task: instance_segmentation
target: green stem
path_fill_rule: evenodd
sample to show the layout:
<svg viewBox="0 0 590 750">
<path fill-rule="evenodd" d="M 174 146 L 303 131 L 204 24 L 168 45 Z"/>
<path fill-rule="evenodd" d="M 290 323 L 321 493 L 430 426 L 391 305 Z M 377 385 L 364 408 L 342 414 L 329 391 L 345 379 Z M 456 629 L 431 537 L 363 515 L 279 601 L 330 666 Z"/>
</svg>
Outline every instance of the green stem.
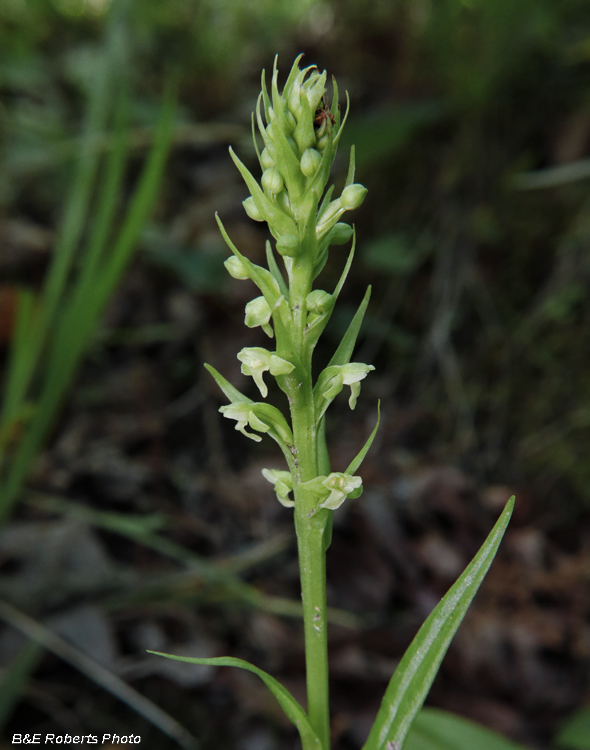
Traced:
<svg viewBox="0 0 590 750">
<path fill-rule="evenodd" d="M 311 354 L 305 351 L 302 328 L 306 317 L 305 298 L 301 294 L 298 299 L 301 327 L 298 347 L 302 364 L 290 393 L 291 413 L 294 438 L 294 451 L 291 469 L 294 477 L 295 525 L 297 535 L 304 622 L 308 714 L 312 725 L 324 749 L 328 750 L 330 744 L 326 599 L 326 582 L 324 532 L 330 513 L 324 510 L 316 511 L 318 501 L 316 496 L 300 485 L 318 476 L 318 433 L 315 415 L 311 370 Z"/>
<path fill-rule="evenodd" d="M 308 504 L 305 500 L 303 491 L 296 492 L 295 523 L 297 533 L 304 622 L 307 693 L 307 704 L 310 721 L 325 750 L 330 747 L 329 714 L 328 664 L 327 636 L 325 555 L 323 547 L 324 530 L 329 511 L 320 511 L 310 518 L 305 509 Z"/>
</svg>

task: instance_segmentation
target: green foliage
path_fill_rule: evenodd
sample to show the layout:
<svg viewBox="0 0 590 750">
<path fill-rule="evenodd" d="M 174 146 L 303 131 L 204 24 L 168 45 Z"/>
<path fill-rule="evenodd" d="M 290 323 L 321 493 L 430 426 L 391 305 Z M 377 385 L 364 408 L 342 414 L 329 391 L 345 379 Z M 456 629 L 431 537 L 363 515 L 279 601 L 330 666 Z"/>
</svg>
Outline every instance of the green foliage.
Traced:
<svg viewBox="0 0 590 750">
<path fill-rule="evenodd" d="M 61 231 L 40 299 L 36 301 L 28 291 L 21 293 L 15 330 L 7 371 L 3 404 L 0 416 L 0 522 L 5 520 L 18 496 L 34 459 L 51 427 L 81 361 L 91 342 L 99 317 L 128 264 L 156 196 L 170 144 L 174 114 L 174 96 L 170 85 L 165 99 L 153 147 L 123 218 L 119 219 L 117 212 L 127 154 L 125 85 L 118 75 L 121 63 L 120 34 L 122 19 L 115 13 L 104 49 L 95 70 L 96 81 L 89 107 L 83 146 L 66 206 Z M 99 155 L 92 143 L 93 138 L 108 126 L 114 101 L 115 140 L 101 171 Z M 96 188 L 95 209 L 91 212 L 91 198 Z M 89 238 L 83 241 L 85 227 L 89 227 Z"/>
<path fill-rule="evenodd" d="M 404 750 L 476 750 L 525 750 L 520 746 L 510 741 L 498 734 L 473 722 L 444 711 L 430 708 L 424 708 L 417 714 L 403 746 Z"/>
<path fill-rule="evenodd" d="M 590 750 L 590 708 L 581 709 L 568 719 L 561 728 L 555 739 L 557 747 L 567 750 Z"/>
<path fill-rule="evenodd" d="M 391 745 L 401 747 L 413 721 L 424 701 L 450 643 L 493 560 L 510 519 L 514 505 L 514 497 L 507 504 L 497 523 L 475 557 L 456 582 L 430 615 L 405 653 L 389 684 L 378 715 L 363 750 L 387 750 Z"/>
</svg>

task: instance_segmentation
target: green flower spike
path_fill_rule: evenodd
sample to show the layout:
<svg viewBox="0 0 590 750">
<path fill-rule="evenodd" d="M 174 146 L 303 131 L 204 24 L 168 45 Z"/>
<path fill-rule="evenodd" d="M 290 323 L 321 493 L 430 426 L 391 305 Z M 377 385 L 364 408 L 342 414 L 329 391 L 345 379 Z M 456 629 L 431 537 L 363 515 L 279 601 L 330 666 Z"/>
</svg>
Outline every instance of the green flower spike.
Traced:
<svg viewBox="0 0 590 750">
<path fill-rule="evenodd" d="M 289 497 L 289 493 L 293 491 L 293 481 L 291 473 L 288 471 L 262 469 L 262 473 L 265 479 L 274 485 L 277 498 L 284 507 L 294 507 L 295 503 Z"/>
<path fill-rule="evenodd" d="M 264 297 L 261 296 L 254 299 L 247 304 L 245 310 L 245 325 L 251 328 L 261 326 L 265 333 L 271 338 L 275 335 L 270 324 L 271 314 L 271 309 Z"/>
<path fill-rule="evenodd" d="M 237 424 L 235 428 L 247 437 L 259 443 L 262 439 L 260 436 L 247 432 L 245 428 L 248 424 L 252 429 L 265 433 L 270 430 L 270 426 L 261 421 L 255 414 L 252 409 L 252 405 L 244 402 L 240 402 L 222 406 L 219 410 L 225 418 L 237 420 Z"/>
<path fill-rule="evenodd" d="M 276 376 L 289 374 L 294 370 L 294 365 L 263 348 L 256 347 L 242 349 L 237 356 L 242 363 L 241 372 L 245 375 L 253 377 L 255 382 L 258 387 L 263 398 L 268 395 L 268 389 L 262 377 L 264 372 L 269 371 L 271 375 Z"/>
</svg>

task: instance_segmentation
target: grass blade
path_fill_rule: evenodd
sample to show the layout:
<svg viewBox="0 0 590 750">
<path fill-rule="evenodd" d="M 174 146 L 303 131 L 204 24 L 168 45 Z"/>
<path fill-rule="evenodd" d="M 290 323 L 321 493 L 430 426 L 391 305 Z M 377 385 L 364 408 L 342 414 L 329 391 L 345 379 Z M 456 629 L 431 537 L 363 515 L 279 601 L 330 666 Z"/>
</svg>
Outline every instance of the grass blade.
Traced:
<svg viewBox="0 0 590 750">
<path fill-rule="evenodd" d="M 0 601 L 0 618 L 12 627 L 65 661 L 126 704 L 171 738 L 175 739 L 185 750 L 195 750 L 198 744 L 195 738 L 173 718 L 118 677 L 93 659 L 66 641 L 47 627 L 5 602 Z"/>
</svg>

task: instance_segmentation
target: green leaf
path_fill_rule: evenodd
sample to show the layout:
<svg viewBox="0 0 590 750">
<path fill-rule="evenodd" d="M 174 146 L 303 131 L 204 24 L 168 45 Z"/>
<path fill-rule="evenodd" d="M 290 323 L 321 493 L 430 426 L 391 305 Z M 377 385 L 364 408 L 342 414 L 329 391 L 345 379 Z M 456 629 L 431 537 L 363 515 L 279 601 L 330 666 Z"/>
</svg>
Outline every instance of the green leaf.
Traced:
<svg viewBox="0 0 590 750">
<path fill-rule="evenodd" d="M 335 353 L 327 366 L 347 364 L 350 361 L 370 298 L 371 292 L 371 286 L 369 286 L 366 293 L 343 338 Z"/>
<path fill-rule="evenodd" d="M 232 404 L 233 403 L 244 402 L 248 404 L 253 404 L 254 402 L 240 392 L 233 386 L 214 368 L 205 362 L 204 366 L 213 377 L 220 388 Z"/>
<path fill-rule="evenodd" d="M 234 162 L 241 174 L 253 198 L 265 221 L 269 224 L 269 228 L 280 235 L 287 234 L 297 234 L 297 227 L 294 221 L 284 212 L 276 206 L 267 198 L 256 180 L 230 147 L 229 151 Z"/>
<path fill-rule="evenodd" d="M 348 257 L 347 262 L 336 287 L 333 294 L 335 299 L 337 299 L 343 287 L 349 272 L 354 257 L 356 246 L 356 232 L 353 226 L 353 236 L 351 249 Z"/>
<path fill-rule="evenodd" d="M 236 658 L 228 657 L 206 658 L 195 658 L 173 655 L 152 651 L 147 652 L 177 661 L 210 666 L 226 666 L 242 668 L 259 676 L 271 691 L 288 717 L 298 729 L 304 750 L 323 750 L 320 741 L 312 728 L 307 714 L 301 706 L 283 685 L 270 675 L 246 661 Z"/>
<path fill-rule="evenodd" d="M 273 253 L 270 241 L 267 240 L 266 245 L 266 256 L 269 269 L 272 275 L 279 286 L 280 292 L 284 296 L 285 300 L 289 300 L 289 290 L 281 273 Z"/>
<path fill-rule="evenodd" d="M 250 278 L 260 290 L 271 308 L 273 307 L 280 295 L 279 285 L 270 271 L 254 264 L 238 250 L 231 240 L 218 214 L 216 212 L 215 217 L 221 233 L 227 245 L 234 254 L 243 264 L 247 270 Z"/>
<path fill-rule="evenodd" d="M 460 577 L 430 615 L 405 653 L 389 684 L 375 722 L 363 750 L 388 750 L 392 746 L 401 748 L 413 720 L 420 709 L 440 666 L 447 649 L 494 558 L 511 516 L 514 505 L 514 496 L 508 502 L 498 521 L 477 554 Z"/>
<path fill-rule="evenodd" d="M 523 747 L 476 723 L 442 710 L 428 708 L 424 708 L 417 716 L 413 723 L 404 745 L 404 750 L 526 750 Z"/>
<path fill-rule="evenodd" d="M 590 709 L 585 707 L 575 713 L 568 719 L 559 732 L 556 738 L 555 743 L 558 747 L 570 750 L 590 750 Z"/>
<path fill-rule="evenodd" d="M 371 446 L 379 428 L 380 420 L 380 400 L 378 403 L 378 416 L 376 424 L 365 444 L 361 450 L 347 468 L 344 473 L 348 475 L 354 475 L 362 463 Z M 355 497 L 352 494 L 348 497 Z"/>
</svg>

